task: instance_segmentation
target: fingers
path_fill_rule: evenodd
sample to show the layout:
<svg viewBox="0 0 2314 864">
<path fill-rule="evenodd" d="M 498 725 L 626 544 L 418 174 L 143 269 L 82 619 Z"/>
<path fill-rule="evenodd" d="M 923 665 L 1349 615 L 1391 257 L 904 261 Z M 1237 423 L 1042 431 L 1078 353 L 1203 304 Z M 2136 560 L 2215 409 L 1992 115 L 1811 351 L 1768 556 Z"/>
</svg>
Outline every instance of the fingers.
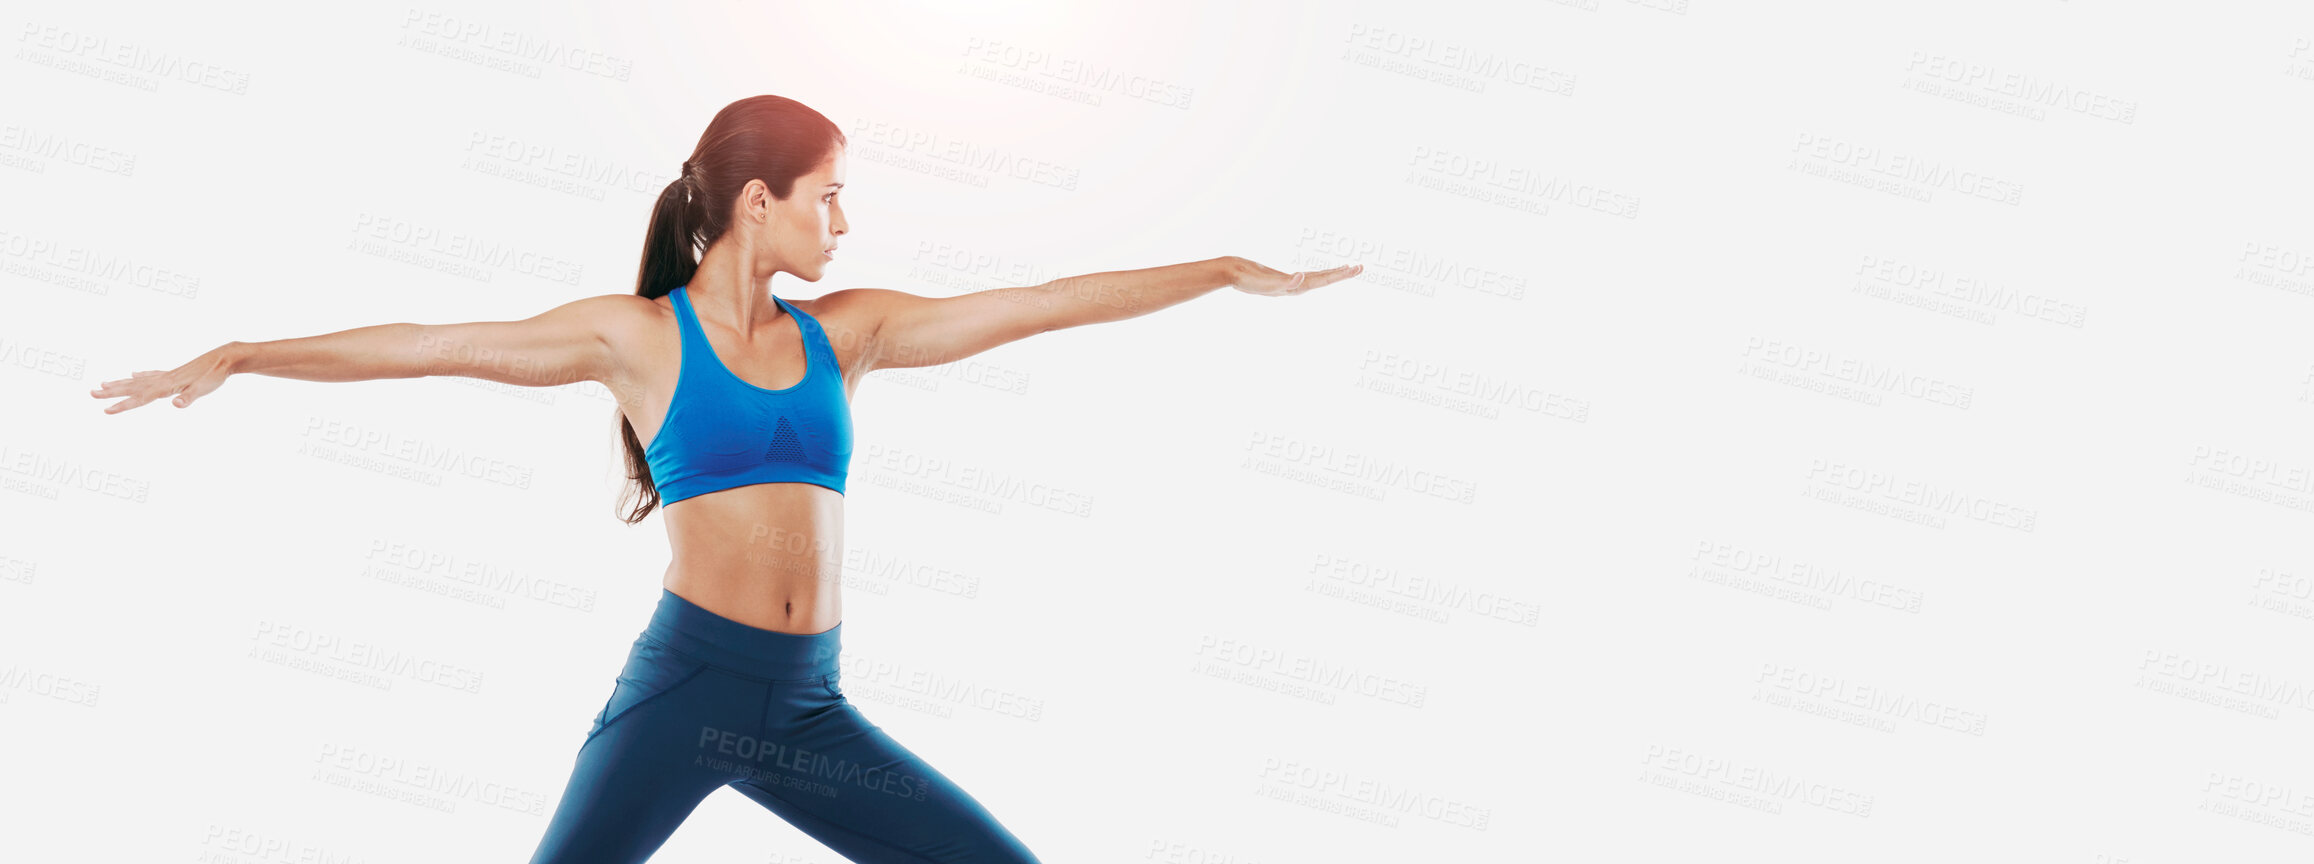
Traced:
<svg viewBox="0 0 2314 864">
<path fill-rule="evenodd" d="M 1351 264 L 1309 273 L 1307 283 L 1294 292 L 1298 293 L 1332 284 L 1356 275 L 1362 271 L 1363 264 Z"/>
<path fill-rule="evenodd" d="M 145 376 L 163 374 L 160 370 L 145 370 L 132 373 L 131 377 L 101 382 L 99 392 L 110 390 L 116 385 L 135 382 Z"/>
<path fill-rule="evenodd" d="M 164 396 L 176 395 L 174 402 L 178 407 L 185 407 L 191 404 L 194 397 L 189 391 L 190 385 L 167 386 L 158 381 L 148 381 L 137 387 L 119 386 L 122 382 L 110 382 L 104 387 L 91 391 L 92 398 L 128 397 L 105 408 L 104 414 L 115 414 L 138 407 Z"/>
<path fill-rule="evenodd" d="M 1365 264 L 1342 264 L 1342 266 L 1330 266 L 1322 271 L 1300 271 L 1277 289 L 1277 294 L 1304 294 L 1317 287 L 1325 287 L 1365 272 Z"/>
<path fill-rule="evenodd" d="M 1290 274 L 1248 261 L 1265 280 L 1251 280 L 1246 284 L 1241 285 L 1239 289 L 1251 293 L 1275 296 L 1297 295 L 1363 273 L 1363 263 L 1346 264 L 1324 270 L 1295 272 Z M 1271 279 L 1276 281 L 1267 285 L 1258 283 Z"/>
<path fill-rule="evenodd" d="M 104 412 L 109 415 L 119 413 L 142 405 L 149 400 L 149 397 L 137 396 L 126 399 L 107 407 Z"/>
<path fill-rule="evenodd" d="M 139 389 L 163 386 L 163 382 L 151 378 L 167 374 L 164 370 L 142 370 L 134 373 L 130 377 L 102 382 L 99 388 L 89 392 L 92 397 L 101 399 L 127 396 L 132 397 L 108 407 L 105 413 L 111 414 L 137 407 L 163 395 L 180 392 L 186 389 L 186 384 L 158 392 L 149 394 L 139 394 L 134 391 Z M 191 403 L 189 398 L 179 405 Z"/>
</svg>

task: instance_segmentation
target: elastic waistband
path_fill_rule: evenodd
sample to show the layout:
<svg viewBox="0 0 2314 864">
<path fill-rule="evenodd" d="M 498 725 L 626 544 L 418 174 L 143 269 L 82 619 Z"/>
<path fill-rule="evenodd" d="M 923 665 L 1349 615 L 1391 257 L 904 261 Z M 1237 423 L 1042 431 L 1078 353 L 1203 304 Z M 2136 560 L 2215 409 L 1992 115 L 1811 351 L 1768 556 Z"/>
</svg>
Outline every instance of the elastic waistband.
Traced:
<svg viewBox="0 0 2314 864">
<path fill-rule="evenodd" d="M 837 673 L 841 624 L 817 634 L 794 634 L 760 628 L 723 617 L 663 588 L 661 598 L 643 634 L 675 649 L 740 674 L 774 680 L 809 680 Z"/>
</svg>

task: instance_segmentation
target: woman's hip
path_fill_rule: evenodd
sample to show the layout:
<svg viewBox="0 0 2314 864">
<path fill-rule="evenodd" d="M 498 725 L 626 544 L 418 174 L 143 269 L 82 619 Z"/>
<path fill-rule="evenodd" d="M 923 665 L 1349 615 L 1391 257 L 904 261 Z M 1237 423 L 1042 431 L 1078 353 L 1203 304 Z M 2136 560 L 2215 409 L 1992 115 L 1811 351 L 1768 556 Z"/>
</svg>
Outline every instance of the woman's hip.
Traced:
<svg viewBox="0 0 2314 864">
<path fill-rule="evenodd" d="M 800 634 L 762 629 L 716 614 L 663 587 L 661 597 L 641 636 L 643 640 L 651 641 L 738 676 L 767 681 L 811 681 L 835 676 L 839 670 L 841 624 L 816 634 Z"/>
</svg>

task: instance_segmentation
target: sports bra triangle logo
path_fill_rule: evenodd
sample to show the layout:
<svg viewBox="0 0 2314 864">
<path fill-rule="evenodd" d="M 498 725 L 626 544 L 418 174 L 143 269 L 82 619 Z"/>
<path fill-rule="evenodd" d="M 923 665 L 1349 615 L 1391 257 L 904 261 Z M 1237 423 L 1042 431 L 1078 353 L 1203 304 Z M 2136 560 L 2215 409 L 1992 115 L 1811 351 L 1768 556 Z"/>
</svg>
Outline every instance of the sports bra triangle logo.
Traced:
<svg viewBox="0 0 2314 864">
<path fill-rule="evenodd" d="M 786 416 L 780 416 L 768 446 L 762 456 L 762 462 L 796 462 L 803 461 L 804 451 L 793 427 Z"/>
</svg>

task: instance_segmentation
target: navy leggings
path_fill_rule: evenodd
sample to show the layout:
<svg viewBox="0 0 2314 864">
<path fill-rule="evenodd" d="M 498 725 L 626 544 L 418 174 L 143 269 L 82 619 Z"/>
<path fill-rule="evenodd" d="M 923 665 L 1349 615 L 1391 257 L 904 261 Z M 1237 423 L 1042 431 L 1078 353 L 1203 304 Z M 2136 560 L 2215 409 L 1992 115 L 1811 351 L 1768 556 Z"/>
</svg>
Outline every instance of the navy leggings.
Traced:
<svg viewBox="0 0 2314 864">
<path fill-rule="evenodd" d="M 840 625 L 820 634 L 792 634 L 756 628 L 711 612 L 664 589 L 654 615 L 635 643 L 608 700 L 578 752 L 574 769 L 531 864 L 632 863 L 648 859 L 711 791 L 729 785 L 852 862 L 1037 862 L 1033 854 L 972 797 L 862 716 L 840 690 L 838 665 Z"/>
</svg>

